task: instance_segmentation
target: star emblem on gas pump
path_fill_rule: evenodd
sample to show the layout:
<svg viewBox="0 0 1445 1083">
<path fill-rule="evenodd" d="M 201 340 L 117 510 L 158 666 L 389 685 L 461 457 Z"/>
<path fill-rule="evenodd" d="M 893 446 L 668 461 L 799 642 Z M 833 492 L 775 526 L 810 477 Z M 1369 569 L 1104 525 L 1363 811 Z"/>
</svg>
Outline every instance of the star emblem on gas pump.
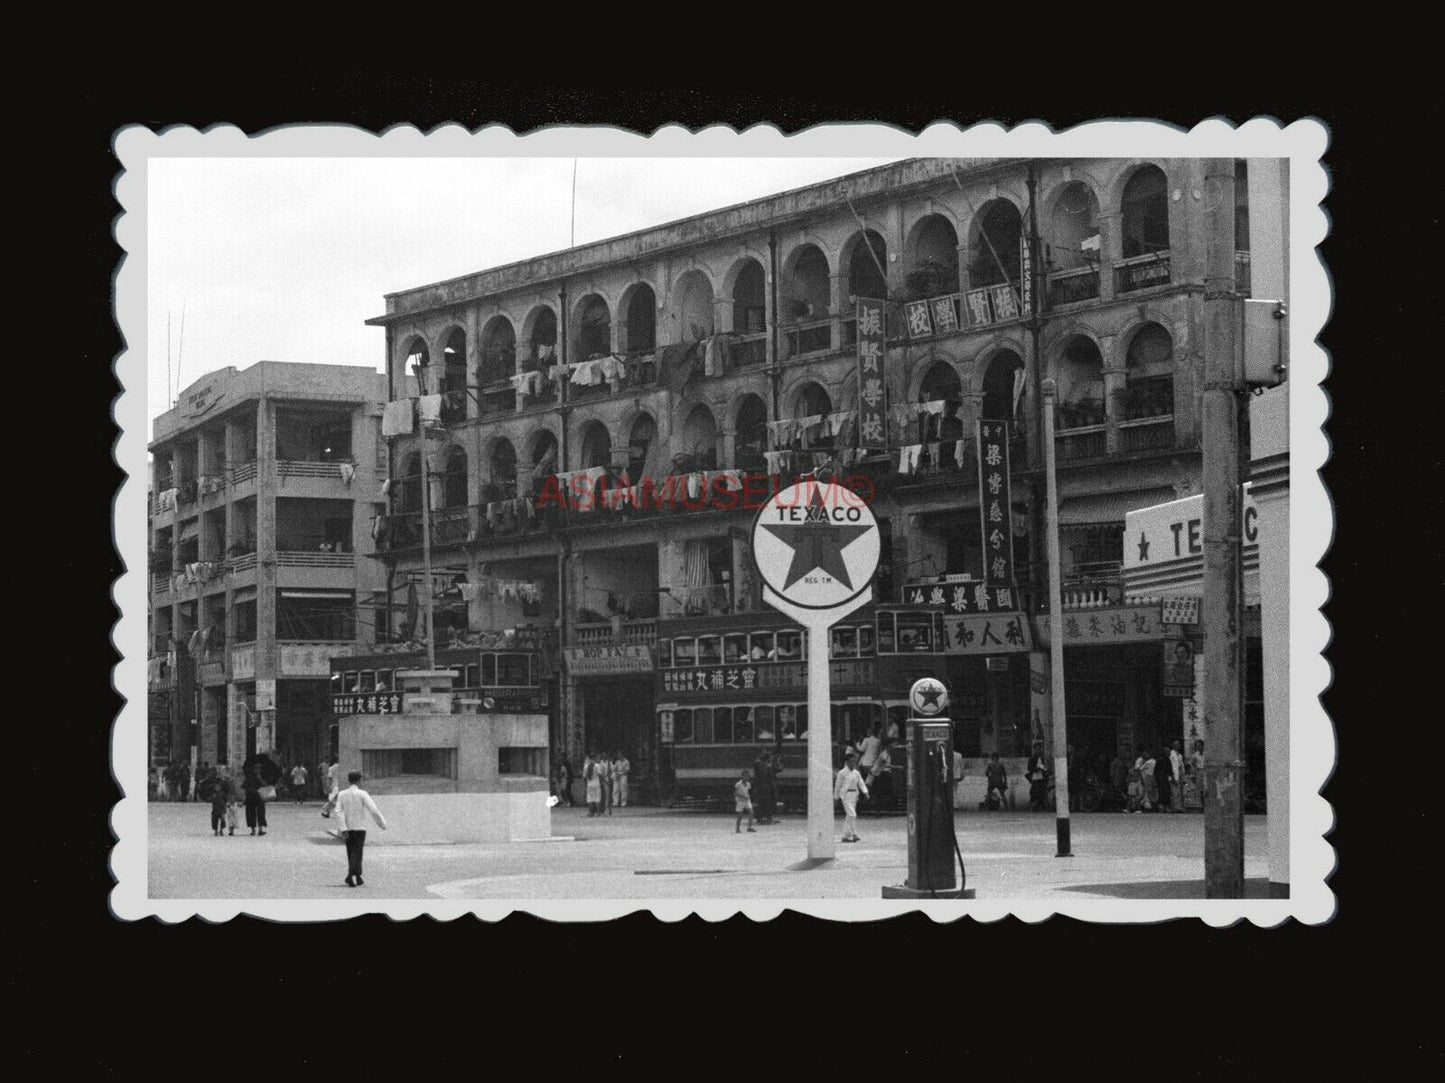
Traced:
<svg viewBox="0 0 1445 1083">
<path fill-rule="evenodd" d="M 919 697 L 922 706 L 938 706 L 942 692 L 942 688 L 937 685 L 923 687 L 919 691 Z"/>
<path fill-rule="evenodd" d="M 804 509 L 807 514 L 805 521 L 798 524 L 762 524 L 762 528 L 792 550 L 792 557 L 783 588 L 788 589 L 811 572 L 820 571 L 831 576 L 849 590 L 854 589 L 843 556 L 843 550 L 869 531 L 869 527 L 834 523 L 828 516 L 821 490 L 815 487 Z"/>
</svg>

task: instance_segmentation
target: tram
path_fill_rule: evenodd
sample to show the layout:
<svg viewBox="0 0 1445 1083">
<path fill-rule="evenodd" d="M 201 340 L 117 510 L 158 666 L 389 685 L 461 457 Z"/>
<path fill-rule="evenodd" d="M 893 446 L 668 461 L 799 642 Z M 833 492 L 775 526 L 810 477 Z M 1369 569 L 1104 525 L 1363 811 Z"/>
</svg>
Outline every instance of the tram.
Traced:
<svg viewBox="0 0 1445 1083">
<path fill-rule="evenodd" d="M 736 616 L 671 620 L 659 630 L 656 694 L 660 781 L 676 800 L 730 800 L 734 783 L 765 748 L 779 757 L 783 768 L 777 779 L 778 798 L 790 809 L 806 806 L 807 741 L 810 724 L 807 695 L 808 634 L 780 614 L 759 613 L 746 620 Z M 898 742 L 891 755 L 896 793 L 905 792 L 907 693 L 915 679 L 942 674 L 945 639 L 941 614 L 920 606 L 870 604 L 832 628 L 828 648 L 831 670 L 830 744 L 834 769 L 841 766 L 844 748 L 873 732 Z"/>
</svg>

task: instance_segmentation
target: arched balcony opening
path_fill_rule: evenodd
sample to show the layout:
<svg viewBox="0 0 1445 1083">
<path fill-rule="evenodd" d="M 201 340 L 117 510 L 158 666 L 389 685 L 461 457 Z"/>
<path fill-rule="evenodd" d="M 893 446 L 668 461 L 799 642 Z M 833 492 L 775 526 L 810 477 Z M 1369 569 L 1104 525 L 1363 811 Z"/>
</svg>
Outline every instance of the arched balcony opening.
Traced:
<svg viewBox="0 0 1445 1083">
<path fill-rule="evenodd" d="M 468 502 L 468 461 L 466 453 L 460 446 L 454 446 L 449 452 L 442 475 L 440 507 L 446 509 L 466 508 Z"/>
<path fill-rule="evenodd" d="M 517 496 L 517 458 L 514 445 L 507 438 L 498 438 L 492 443 L 487 466 L 487 479 L 482 486 L 480 502 L 484 505 L 497 501 L 512 499 Z"/>
<path fill-rule="evenodd" d="M 791 254 L 783 276 L 784 280 L 780 298 L 782 311 L 779 323 L 785 325 L 784 337 L 789 357 L 826 351 L 832 347 L 830 269 L 826 258 L 816 245 L 804 244 Z"/>
<path fill-rule="evenodd" d="M 676 343 L 694 342 L 709 338 L 714 334 L 713 288 L 708 278 L 702 271 L 691 270 L 680 277 L 674 291 L 675 301 L 673 315 Z"/>
<path fill-rule="evenodd" d="M 454 328 L 446 337 L 443 347 L 443 366 L 442 381 L 439 390 L 442 395 L 441 416 L 442 423 L 448 425 L 457 423 L 465 419 L 467 412 L 467 342 L 465 332 L 460 328 Z"/>
<path fill-rule="evenodd" d="M 1022 220 L 1019 210 L 1007 199 L 993 199 L 981 207 L 971 230 L 969 249 L 968 269 L 971 289 L 1010 284 L 1017 287 L 1020 275 Z"/>
<path fill-rule="evenodd" d="M 1049 295 L 1052 305 L 1066 304 L 1098 298 L 1100 249 L 1099 214 L 1098 200 L 1089 186 L 1080 181 L 1073 181 L 1063 187 L 1056 195 L 1050 215 L 1046 266 L 1049 273 Z"/>
<path fill-rule="evenodd" d="M 419 337 L 415 337 L 406 345 L 402 365 L 402 379 L 398 379 L 395 384 L 395 394 L 398 399 L 408 397 L 405 377 L 411 377 L 417 380 L 419 388 L 424 392 L 429 378 L 430 356 L 426 343 Z"/>
<path fill-rule="evenodd" d="M 768 449 L 767 410 L 764 400 L 759 395 L 749 394 L 743 398 L 737 410 L 735 429 L 735 464 L 738 469 L 752 471 L 763 471 L 766 467 L 765 453 Z"/>
<path fill-rule="evenodd" d="M 529 352 L 527 369 L 544 371 L 556 362 L 556 349 L 558 336 L 557 317 L 550 307 L 541 306 L 528 318 L 531 325 L 529 340 Z"/>
<path fill-rule="evenodd" d="M 921 218 L 914 229 L 906 281 L 907 300 L 923 300 L 957 293 L 959 288 L 958 267 L 958 237 L 953 223 L 944 215 L 932 214 Z"/>
<path fill-rule="evenodd" d="M 1172 336 L 1163 326 L 1150 322 L 1139 328 L 1131 338 L 1126 354 L 1126 374 L 1120 407 L 1116 411 L 1119 421 L 1121 451 L 1138 451 L 1172 447 L 1174 443 L 1174 365 Z"/>
<path fill-rule="evenodd" d="M 612 351 L 611 340 L 611 317 L 606 301 L 594 294 L 584 299 L 579 307 L 578 324 L 578 360 L 591 360 L 610 355 Z"/>
<path fill-rule="evenodd" d="M 612 463 L 612 446 L 610 432 L 601 422 L 591 421 L 586 424 L 582 431 L 580 468 L 584 469 L 609 468 Z"/>
<path fill-rule="evenodd" d="M 792 415 L 795 421 L 813 420 L 814 424 L 807 426 L 799 426 L 792 446 L 796 449 L 825 449 L 832 446 L 832 438 L 822 436 L 816 423 L 817 419 L 824 417 L 833 412 L 831 399 L 826 390 L 817 382 L 808 382 L 801 386 L 794 395 Z"/>
<path fill-rule="evenodd" d="M 1089 458 L 1104 455 L 1107 449 L 1106 414 L 1103 374 L 1103 358 L 1097 345 L 1086 336 L 1076 336 L 1065 345 L 1058 362 L 1058 393 L 1056 409 L 1057 453 L 1061 459 Z"/>
<path fill-rule="evenodd" d="M 762 266 L 757 260 L 747 259 L 738 272 L 733 283 L 731 295 L 731 314 L 733 338 L 729 350 L 730 367 L 735 368 L 764 364 L 766 360 L 766 309 L 765 276 Z"/>
<path fill-rule="evenodd" d="M 962 383 L 953 366 L 943 361 L 937 361 L 927 371 L 920 386 L 919 399 L 920 403 L 942 403 L 941 412 L 920 415 L 920 442 L 947 441 L 955 442 L 963 437 L 962 424 L 958 417 L 958 412 L 962 405 Z"/>
<path fill-rule="evenodd" d="M 886 242 L 878 232 L 868 229 L 854 236 L 850 242 L 851 250 L 848 266 L 848 295 L 859 298 L 887 299 L 889 295 L 885 271 L 888 259 Z"/>
<path fill-rule="evenodd" d="M 491 318 L 483 328 L 479 364 L 479 381 L 482 385 L 495 384 L 505 381 L 516 372 L 516 338 L 512 323 L 506 316 L 498 315 Z"/>
<path fill-rule="evenodd" d="M 1170 247 L 1168 181 L 1162 169 L 1150 163 L 1135 170 L 1124 187 L 1121 199 L 1120 214 L 1122 261 L 1116 267 L 1116 290 L 1122 294 L 1165 284 L 1170 281 Z"/>
<path fill-rule="evenodd" d="M 628 476 L 631 483 L 636 484 L 645 476 L 655 476 L 657 472 L 656 456 L 657 428 L 655 421 L 650 415 L 644 413 L 635 420 L 630 431 L 628 450 Z"/>
<path fill-rule="evenodd" d="M 422 509 L 422 470 L 420 456 L 417 452 L 406 457 L 403 463 L 402 475 L 392 487 L 393 509 L 396 514 L 410 514 L 419 513 Z"/>
<path fill-rule="evenodd" d="M 715 420 L 710 410 L 706 406 L 698 405 L 690 412 L 683 426 L 678 459 L 674 466 L 681 472 L 687 472 L 717 469 L 717 429 Z"/>
<path fill-rule="evenodd" d="M 622 340 L 624 353 L 631 355 L 651 354 L 656 350 L 656 322 L 657 308 L 655 294 L 651 286 L 645 283 L 639 283 L 630 290 L 623 312 Z"/>
</svg>

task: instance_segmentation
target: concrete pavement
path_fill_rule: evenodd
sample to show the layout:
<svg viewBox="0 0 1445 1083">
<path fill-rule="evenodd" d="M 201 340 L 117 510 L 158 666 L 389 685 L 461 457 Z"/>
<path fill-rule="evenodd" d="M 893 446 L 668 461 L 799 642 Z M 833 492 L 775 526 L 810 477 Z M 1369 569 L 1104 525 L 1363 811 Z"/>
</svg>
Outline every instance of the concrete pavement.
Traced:
<svg viewBox="0 0 1445 1083">
<path fill-rule="evenodd" d="M 346 888 L 343 846 L 324 832 L 336 822 L 319 817 L 320 801 L 299 806 L 282 802 L 268 805 L 269 834 L 215 837 L 209 830 L 209 806 L 199 803 L 149 804 L 149 895 L 156 899 L 349 899 L 362 892 L 374 899 L 640 899 L 655 898 L 878 899 L 881 887 L 906 880 L 905 819 L 899 816 L 860 820 L 861 843 L 839 846 L 836 860 L 805 871 L 796 869 L 805 856 L 804 819 L 791 816 L 751 834 L 734 834 L 732 815 L 631 808 L 590 820 L 583 809 L 553 809 L 554 841 L 509 844 L 388 846 L 385 831 L 368 831 L 364 888 Z M 1073 858 L 1056 858 L 1053 814 L 958 812 L 955 819 L 969 885 L 984 899 L 1163 899 L 1203 897 L 1203 818 L 1198 814 L 1075 814 L 1072 819 Z M 1251 897 L 1266 897 L 1266 817 L 1246 817 L 1246 871 Z"/>
</svg>

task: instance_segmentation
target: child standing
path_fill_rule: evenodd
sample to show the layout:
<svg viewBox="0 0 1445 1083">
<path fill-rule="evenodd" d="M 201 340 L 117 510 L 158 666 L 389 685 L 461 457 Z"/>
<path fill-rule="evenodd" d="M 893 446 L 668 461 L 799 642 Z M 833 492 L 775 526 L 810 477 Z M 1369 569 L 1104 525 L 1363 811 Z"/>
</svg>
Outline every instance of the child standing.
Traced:
<svg viewBox="0 0 1445 1083">
<path fill-rule="evenodd" d="M 210 803 L 211 807 L 210 816 L 211 827 L 215 836 L 222 836 L 226 825 L 226 808 L 229 787 L 225 776 L 221 775 L 214 780 L 210 793 Z"/>
<path fill-rule="evenodd" d="M 845 815 L 843 842 L 856 842 L 860 839 L 856 831 L 857 819 L 857 804 L 860 792 L 865 798 L 868 794 L 867 786 L 857 768 L 858 759 L 855 753 L 848 753 L 844 767 L 840 769 L 835 779 L 835 797 L 841 801 Z"/>
<path fill-rule="evenodd" d="M 226 798 L 226 821 L 229 835 L 234 836 L 239 820 L 239 798 L 234 780 L 227 776 L 222 780 Z"/>
<path fill-rule="evenodd" d="M 740 777 L 734 788 L 735 796 L 735 808 L 736 814 L 735 833 L 741 833 L 742 818 L 745 812 L 748 819 L 747 831 L 755 834 L 754 821 L 754 812 L 751 799 L 752 773 L 749 769 L 743 769 Z"/>
</svg>

